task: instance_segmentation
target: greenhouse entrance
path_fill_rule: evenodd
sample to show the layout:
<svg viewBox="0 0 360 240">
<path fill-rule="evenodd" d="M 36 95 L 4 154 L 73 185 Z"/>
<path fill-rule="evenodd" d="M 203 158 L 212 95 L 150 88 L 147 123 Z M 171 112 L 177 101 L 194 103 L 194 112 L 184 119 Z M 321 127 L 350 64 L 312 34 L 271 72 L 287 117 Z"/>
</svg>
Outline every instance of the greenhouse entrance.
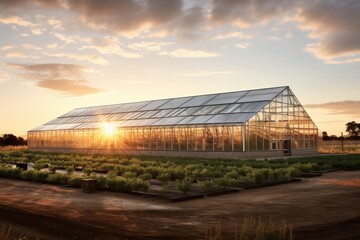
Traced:
<svg viewBox="0 0 360 240">
<path fill-rule="evenodd" d="M 290 156 L 291 154 L 291 139 L 283 139 L 283 155 L 286 156 Z"/>
</svg>

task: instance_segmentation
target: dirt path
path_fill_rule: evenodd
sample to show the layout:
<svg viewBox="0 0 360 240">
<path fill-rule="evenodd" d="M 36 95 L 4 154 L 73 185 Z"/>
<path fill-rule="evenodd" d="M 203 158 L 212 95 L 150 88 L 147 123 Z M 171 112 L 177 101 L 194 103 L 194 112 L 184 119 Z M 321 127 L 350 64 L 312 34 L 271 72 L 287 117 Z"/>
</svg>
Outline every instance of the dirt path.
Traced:
<svg viewBox="0 0 360 240">
<path fill-rule="evenodd" d="M 295 239 L 360 239 L 360 171 L 339 171 L 325 174 L 321 177 L 306 179 L 301 182 L 243 191 L 236 193 L 184 202 L 174 203 L 126 194 L 106 192 L 98 192 L 94 194 L 83 194 L 80 189 L 66 188 L 61 187 L 0 178 L 0 223 L 7 223 L 28 234 L 53 239 L 200 239 L 204 239 L 206 224 L 213 223 L 221 223 L 223 230 L 223 236 L 231 239 L 233 235 L 234 224 L 242 222 L 245 217 L 257 217 L 268 218 L 270 215 L 275 222 L 284 219 L 289 223 L 293 224 Z"/>
</svg>

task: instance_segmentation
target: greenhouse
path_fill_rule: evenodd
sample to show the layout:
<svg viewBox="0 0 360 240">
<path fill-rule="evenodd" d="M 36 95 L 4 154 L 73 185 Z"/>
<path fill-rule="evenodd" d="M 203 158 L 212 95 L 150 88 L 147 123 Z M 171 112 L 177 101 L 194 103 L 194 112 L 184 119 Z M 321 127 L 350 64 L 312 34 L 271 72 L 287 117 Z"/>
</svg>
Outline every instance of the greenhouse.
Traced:
<svg viewBox="0 0 360 240">
<path fill-rule="evenodd" d="M 41 150 L 63 152 L 94 153 L 103 153 L 135 155 L 185 156 L 240 159 L 238 158 L 267 157 L 289 155 L 304 155 L 316 153 L 318 129 L 288 86 L 270 88 L 183 97 L 111 105 L 77 108 L 28 132 L 28 142 L 30 150 Z"/>
</svg>

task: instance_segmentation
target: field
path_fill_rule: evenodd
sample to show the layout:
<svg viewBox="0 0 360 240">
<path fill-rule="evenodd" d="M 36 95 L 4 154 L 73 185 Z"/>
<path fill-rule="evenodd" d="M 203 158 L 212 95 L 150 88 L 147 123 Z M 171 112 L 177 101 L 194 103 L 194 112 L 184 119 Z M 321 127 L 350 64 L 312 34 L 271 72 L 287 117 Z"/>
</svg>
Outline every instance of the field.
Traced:
<svg viewBox="0 0 360 240">
<path fill-rule="evenodd" d="M 123 156 L 85 155 L 19 151 L 0 152 L 0 177 L 12 178 L 44 183 L 81 187 L 83 179 L 96 179 L 98 189 L 111 191 L 150 194 L 166 197 L 173 200 L 192 197 L 201 197 L 208 194 L 214 194 L 229 191 L 235 188 L 250 188 L 288 182 L 295 178 L 301 177 L 303 173 L 314 172 L 322 172 L 337 169 L 360 169 L 360 155 L 321 156 L 308 158 L 294 158 L 262 161 L 256 160 L 215 160 L 184 158 L 142 157 L 135 158 Z M 20 169 L 21 164 L 26 166 L 29 170 Z"/>
<path fill-rule="evenodd" d="M 89 233 L 88 239 L 101 239 L 105 236 L 109 239 L 118 239 L 120 235 L 127 239 L 223 239 L 246 239 L 241 237 L 246 232 L 257 235 L 266 232 L 269 238 L 258 239 L 321 239 L 318 234 L 324 234 L 324 229 L 336 229 L 335 224 L 339 228 L 334 236 L 342 235 L 356 238 L 342 238 L 355 240 L 359 236 L 351 229 L 360 224 L 360 216 L 357 202 L 359 197 L 360 173 L 360 155 L 342 155 L 270 160 L 216 160 L 181 158 L 169 158 L 85 155 L 46 153 L 15 149 L 2 151 L 0 155 L 0 183 L 2 191 L 0 202 L 1 213 L 0 224 L 4 223 L 2 231 L 10 230 L 5 226 L 13 226 L 13 234 L 25 232 L 29 236 L 47 236 L 62 235 L 58 239 L 69 239 L 69 231 L 66 226 L 76 225 L 78 230 L 73 239 L 84 239 L 84 234 Z M 85 194 L 78 188 L 84 178 L 96 179 L 99 190 L 107 190 L 91 194 Z M 264 188 L 252 188 L 290 182 L 301 177 L 324 173 L 322 177 L 301 179 L 304 181 Z M 202 198 L 178 203 L 169 202 L 173 197 L 186 199 L 198 195 Z M 234 189 L 239 191 L 228 195 L 214 196 Z M 30 218 L 35 222 L 24 228 L 24 222 Z M 30 170 L 15 168 L 26 163 Z M 339 239 L 328 236 L 322 239 Z M 50 221 L 56 225 L 43 224 Z"/>
<path fill-rule="evenodd" d="M 334 140 L 324 141 L 320 140 L 319 143 L 319 147 L 318 149 L 319 153 L 333 153 L 331 154 L 337 153 L 356 154 L 360 154 L 360 141 L 358 140 L 344 140 L 343 142 L 339 140 Z"/>
</svg>

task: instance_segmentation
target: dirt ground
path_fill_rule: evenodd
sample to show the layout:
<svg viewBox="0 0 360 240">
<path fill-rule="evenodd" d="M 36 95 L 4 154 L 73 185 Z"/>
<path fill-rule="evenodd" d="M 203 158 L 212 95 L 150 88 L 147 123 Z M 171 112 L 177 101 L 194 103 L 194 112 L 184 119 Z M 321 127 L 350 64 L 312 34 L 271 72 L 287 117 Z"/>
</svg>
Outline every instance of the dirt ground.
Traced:
<svg viewBox="0 0 360 240">
<path fill-rule="evenodd" d="M 176 203 L 145 197 L 141 197 L 128 194 L 105 192 L 99 192 L 91 194 L 82 193 L 81 189 L 69 188 L 0 178 L 0 226 L 5 224 L 11 225 L 14 233 L 25 233 L 29 238 L 36 237 L 46 239 L 204 239 L 206 226 L 213 223 L 221 223 L 223 239 L 234 239 L 234 226 L 242 222 L 245 217 L 261 217 L 266 220 L 270 215 L 275 222 L 285 219 L 289 223 L 293 225 L 294 239 L 326 239 L 330 240 L 341 239 L 360 239 L 360 171 L 338 171 L 325 174 L 321 177 L 305 179 L 301 182 L 242 191 L 230 194 Z"/>
</svg>

